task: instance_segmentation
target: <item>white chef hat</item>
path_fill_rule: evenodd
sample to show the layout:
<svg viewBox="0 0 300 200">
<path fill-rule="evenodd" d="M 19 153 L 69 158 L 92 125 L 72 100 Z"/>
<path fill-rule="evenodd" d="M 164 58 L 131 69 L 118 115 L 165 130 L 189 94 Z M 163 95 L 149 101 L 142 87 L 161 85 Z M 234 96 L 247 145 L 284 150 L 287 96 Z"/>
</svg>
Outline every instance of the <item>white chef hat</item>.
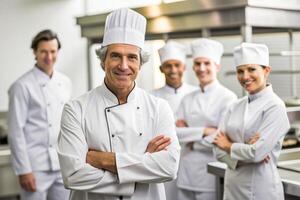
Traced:
<svg viewBox="0 0 300 200">
<path fill-rule="evenodd" d="M 161 63 L 164 63 L 165 61 L 172 60 L 178 60 L 182 62 L 183 63 L 185 63 L 186 59 L 186 47 L 183 45 L 177 42 L 173 41 L 168 41 L 163 47 L 158 50 L 158 52 L 160 57 Z"/>
<path fill-rule="evenodd" d="M 219 42 L 209 39 L 205 38 L 201 38 L 196 40 L 191 43 L 191 47 L 193 59 L 200 58 L 198 57 L 203 57 L 208 58 L 212 60 L 217 64 L 220 64 L 221 58 L 223 54 L 224 50 L 223 45 Z"/>
<path fill-rule="evenodd" d="M 106 19 L 102 46 L 105 46 L 118 43 L 134 45 L 143 49 L 145 37 L 146 25 L 146 18 L 140 14 L 128 8 L 123 8 L 116 10 L 109 14 Z"/>
<path fill-rule="evenodd" d="M 249 43 L 242 43 L 242 44 L 234 48 L 234 58 L 235 66 L 238 66 L 248 64 L 256 64 L 265 66 L 269 66 L 269 51 L 267 46 L 263 44 Z"/>
</svg>

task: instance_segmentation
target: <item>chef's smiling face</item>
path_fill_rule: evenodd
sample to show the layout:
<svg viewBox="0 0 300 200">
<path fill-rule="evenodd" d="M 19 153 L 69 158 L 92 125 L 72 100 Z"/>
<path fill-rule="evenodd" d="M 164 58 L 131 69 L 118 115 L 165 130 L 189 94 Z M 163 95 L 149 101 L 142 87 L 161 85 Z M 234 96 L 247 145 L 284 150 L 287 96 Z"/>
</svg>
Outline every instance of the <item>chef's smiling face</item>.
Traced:
<svg viewBox="0 0 300 200">
<path fill-rule="evenodd" d="M 217 74 L 220 69 L 220 65 L 214 64 L 216 63 L 212 60 L 208 58 L 203 57 L 199 57 L 195 59 L 194 58 L 194 62 L 193 69 L 199 81 L 201 86 L 205 86 L 211 83 L 215 80 L 217 79 Z"/>
<path fill-rule="evenodd" d="M 36 59 L 36 63 L 38 67 L 45 71 L 52 70 L 56 61 L 59 48 L 58 45 L 59 47 L 57 40 L 55 39 L 47 41 L 41 41 L 39 42 L 36 50 L 34 50 L 34 54 Z"/>
<path fill-rule="evenodd" d="M 260 91 L 266 87 L 267 81 L 268 76 L 271 70 L 270 66 L 265 67 L 255 64 L 249 64 L 245 65 L 242 65 L 237 67 L 236 71 L 237 77 L 242 87 L 250 94 L 254 94 Z"/>
<path fill-rule="evenodd" d="M 109 88 L 115 91 L 124 90 L 129 90 L 129 91 L 133 88 L 135 79 L 136 79 L 139 72 L 141 66 L 140 49 L 139 47 L 133 45 L 123 44 L 112 44 L 108 46 L 108 47 L 105 59 L 103 65 L 105 72 L 105 82 Z"/>
<path fill-rule="evenodd" d="M 170 86 L 175 87 L 175 88 L 181 85 L 182 81 L 183 74 L 185 70 L 185 64 L 178 60 L 172 59 L 173 60 L 168 60 L 163 63 L 160 68 L 161 72 L 164 73 L 166 81 L 166 83 Z"/>
</svg>

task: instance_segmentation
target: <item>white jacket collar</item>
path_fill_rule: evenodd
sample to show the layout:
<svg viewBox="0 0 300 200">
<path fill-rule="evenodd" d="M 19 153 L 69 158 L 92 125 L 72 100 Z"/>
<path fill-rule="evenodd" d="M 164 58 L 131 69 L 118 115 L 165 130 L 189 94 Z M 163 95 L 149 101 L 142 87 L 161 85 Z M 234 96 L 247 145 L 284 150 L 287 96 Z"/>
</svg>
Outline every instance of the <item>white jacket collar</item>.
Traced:
<svg viewBox="0 0 300 200">
<path fill-rule="evenodd" d="M 208 84 L 209 85 L 204 86 L 203 90 L 200 86 L 200 91 L 203 93 L 207 93 L 212 91 L 217 88 L 220 84 L 218 80 L 214 80 L 213 82 Z"/>
<path fill-rule="evenodd" d="M 100 87 L 100 92 L 104 94 L 103 95 L 113 103 L 113 105 L 118 105 L 119 103 L 119 101 L 116 95 L 106 86 L 105 82 L 104 81 L 103 83 Z M 136 95 L 135 96 L 137 88 L 135 81 L 134 83 L 134 86 L 132 90 L 130 92 L 127 98 L 127 103 L 134 100 Z"/>
<path fill-rule="evenodd" d="M 165 87 L 166 91 L 170 93 L 177 93 L 181 92 L 184 88 L 184 83 L 182 83 L 180 87 L 176 88 L 170 86 L 166 84 Z"/>
<path fill-rule="evenodd" d="M 249 99 L 249 103 L 259 98 L 273 93 L 272 85 L 270 84 L 268 84 L 265 88 L 258 92 L 254 94 L 249 94 L 248 99 Z"/>
<path fill-rule="evenodd" d="M 33 72 L 39 84 L 39 85 L 44 86 L 50 81 L 53 80 L 57 79 L 56 78 L 56 72 L 54 69 L 52 76 L 53 77 L 49 77 L 46 73 L 41 70 L 35 65 L 33 69 Z"/>
</svg>

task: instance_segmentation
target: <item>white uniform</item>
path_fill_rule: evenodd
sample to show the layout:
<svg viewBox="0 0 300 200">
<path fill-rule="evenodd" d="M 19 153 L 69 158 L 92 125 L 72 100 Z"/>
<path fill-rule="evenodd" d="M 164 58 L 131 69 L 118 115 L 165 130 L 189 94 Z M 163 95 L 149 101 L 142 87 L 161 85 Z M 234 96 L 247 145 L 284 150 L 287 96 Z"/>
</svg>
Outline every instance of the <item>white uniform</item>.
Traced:
<svg viewBox="0 0 300 200">
<path fill-rule="evenodd" d="M 197 87 L 184 83 L 180 86 L 182 87 L 176 88 L 176 89 L 167 85 L 161 88 L 157 89 L 153 91 L 152 92 L 153 95 L 164 99 L 167 100 L 172 109 L 173 112 L 175 116 L 175 114 L 181 101 L 184 96 L 188 94 L 197 89 Z M 177 182 L 178 181 L 174 180 L 173 181 L 167 182 L 163 185 L 165 185 L 166 197 L 167 200 L 174 200 L 178 199 L 178 193 Z"/>
<path fill-rule="evenodd" d="M 119 105 L 118 100 L 114 94 L 103 84 L 76 100 L 72 101 L 65 106 L 62 119 L 61 131 L 58 142 L 58 151 L 64 182 L 66 187 L 72 189 L 71 196 L 71 200 L 88 200 L 92 199 L 111 200 L 119 199 L 142 200 L 161 200 L 165 199 L 164 187 L 162 182 L 171 180 L 176 177 L 178 167 L 180 147 L 176 136 L 174 118 L 171 110 L 166 101 L 150 95 L 135 86 L 129 95 L 126 104 Z M 86 163 L 86 156 L 88 149 L 92 149 L 116 153 L 116 163 L 118 175 L 115 175 L 105 170 L 95 168 Z M 150 140 L 160 133 L 170 137 L 172 142 L 168 149 L 154 153 L 144 153 Z"/>
<path fill-rule="evenodd" d="M 218 127 L 221 119 L 229 105 L 236 99 L 236 95 L 234 93 L 223 86 L 216 80 L 215 81 L 206 86 L 202 92 L 200 88 L 184 97 L 177 112 L 178 119 L 184 119 L 189 127 L 177 128 L 177 132 L 180 143 L 184 144 L 188 142 L 195 142 L 193 151 L 183 146 L 185 150 L 180 163 L 177 183 L 179 188 L 190 191 L 205 193 L 207 192 L 214 196 L 215 188 L 215 177 L 207 173 L 207 163 L 215 160 L 211 146 L 206 145 L 205 138 L 203 138 L 203 130 L 207 127 Z M 202 195 L 194 195 L 199 197 L 194 199 L 200 199 Z M 205 198 L 209 198 L 206 195 Z M 182 196 L 181 198 L 186 198 Z"/>
<path fill-rule="evenodd" d="M 289 123 L 284 103 L 273 91 L 270 85 L 256 94 L 244 97 L 232 105 L 228 111 L 220 128 L 227 134 L 234 143 L 231 148 L 230 157 L 235 162 L 239 161 L 244 163 L 239 165 L 234 169 L 227 168 L 225 175 L 225 184 L 224 199 L 227 200 L 237 199 L 242 200 L 284 200 L 282 184 L 276 167 L 283 139 L 289 128 Z M 261 135 L 258 141 L 252 145 L 246 144 L 253 135 L 258 132 Z M 268 154 L 271 158 L 268 163 L 261 162 Z M 222 156 L 220 153 L 218 157 Z"/>
<path fill-rule="evenodd" d="M 185 83 L 183 83 L 181 87 L 177 88 L 176 89 L 167 85 L 158 89 L 152 91 L 151 94 L 155 95 L 154 96 L 162 98 L 166 100 L 169 104 L 174 114 L 175 114 L 178 109 L 180 103 L 183 97 L 189 93 L 199 88 Z"/>
<path fill-rule="evenodd" d="M 57 199 L 67 199 L 68 191 L 63 188 L 61 177 L 59 170 L 60 170 L 56 149 L 57 138 L 59 133 L 61 116 L 62 110 L 65 102 L 69 100 L 71 91 L 71 82 L 66 76 L 56 71 L 53 72 L 52 78 L 36 67 L 34 67 L 17 80 L 9 89 L 9 116 L 8 121 L 9 135 L 9 141 L 11 149 L 13 169 L 17 175 L 33 172 L 37 180 L 37 188 L 38 192 L 31 193 L 28 199 L 47 199 L 43 197 L 47 195 L 46 190 L 50 193 L 53 188 L 58 188 L 58 190 L 52 192 L 62 194 L 60 195 L 56 194 Z M 26 192 L 22 190 L 22 194 L 26 196 Z M 51 199 L 55 199 L 53 196 Z"/>
</svg>

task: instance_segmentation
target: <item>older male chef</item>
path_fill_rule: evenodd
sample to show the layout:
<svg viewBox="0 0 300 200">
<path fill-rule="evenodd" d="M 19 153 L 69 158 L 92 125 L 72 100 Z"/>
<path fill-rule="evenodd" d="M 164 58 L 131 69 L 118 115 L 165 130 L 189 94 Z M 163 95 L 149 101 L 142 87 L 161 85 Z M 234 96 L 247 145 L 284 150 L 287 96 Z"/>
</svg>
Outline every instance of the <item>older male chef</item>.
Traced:
<svg viewBox="0 0 300 200">
<path fill-rule="evenodd" d="M 60 46 L 60 42 L 56 34 L 50 30 L 43 30 L 36 35 L 32 42 L 31 47 L 35 56 L 36 62 L 35 66 L 13 83 L 9 90 L 9 116 L 8 120 L 9 136 L 9 140 L 12 156 L 13 169 L 18 176 L 21 187 L 21 193 L 20 195 L 22 200 L 65 200 L 69 198 L 69 191 L 65 189 L 63 185 L 57 153 L 55 148 L 60 128 L 60 121 L 64 103 L 69 100 L 71 93 L 71 83 L 68 77 L 57 71 L 54 67 Z"/>
<path fill-rule="evenodd" d="M 220 121 L 229 104 L 237 98 L 233 92 L 221 85 L 217 79 L 217 74 L 220 69 L 220 62 L 223 51 L 223 45 L 216 41 L 204 38 L 193 41 L 191 45 L 194 63 L 193 69 L 199 81 L 199 89 L 185 96 L 182 100 L 177 113 L 178 119 L 176 123 L 178 127 L 177 132 L 179 140 L 183 145 L 186 153 L 182 157 L 179 168 L 177 184 L 180 189 L 178 196 L 180 200 L 211 200 L 215 199 L 215 177 L 207 173 L 206 167 L 208 162 L 215 161 L 212 145 L 209 145 L 212 141 L 211 135 L 216 132 Z"/>
<path fill-rule="evenodd" d="M 135 81 L 142 64 L 148 60 L 143 48 L 146 24 L 146 19 L 141 15 L 130 9 L 123 8 L 109 14 L 106 21 L 102 48 L 98 51 L 105 74 L 104 83 L 77 99 L 70 102 L 65 106 L 62 119 L 61 130 L 58 142 L 58 151 L 65 187 L 72 189 L 71 196 L 72 200 L 102 199 L 109 200 L 125 199 L 136 200 L 165 200 L 165 194 L 163 182 L 173 180 L 177 173 L 180 147 L 175 132 L 175 125 L 172 111 L 166 101 L 150 95 L 136 86 Z"/>
<path fill-rule="evenodd" d="M 185 95 L 197 89 L 197 87 L 184 83 L 183 82 L 183 75 L 186 68 L 185 64 L 186 62 L 186 51 L 187 51 L 185 46 L 177 42 L 173 41 L 168 41 L 163 47 L 158 50 L 161 62 L 160 71 L 164 74 L 165 78 L 166 85 L 160 88 L 153 91 L 152 94 L 163 99 L 167 100 L 171 107 L 175 115 L 181 100 Z"/>
</svg>

